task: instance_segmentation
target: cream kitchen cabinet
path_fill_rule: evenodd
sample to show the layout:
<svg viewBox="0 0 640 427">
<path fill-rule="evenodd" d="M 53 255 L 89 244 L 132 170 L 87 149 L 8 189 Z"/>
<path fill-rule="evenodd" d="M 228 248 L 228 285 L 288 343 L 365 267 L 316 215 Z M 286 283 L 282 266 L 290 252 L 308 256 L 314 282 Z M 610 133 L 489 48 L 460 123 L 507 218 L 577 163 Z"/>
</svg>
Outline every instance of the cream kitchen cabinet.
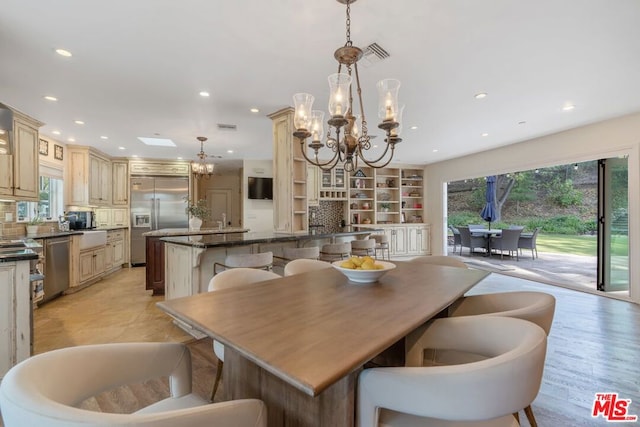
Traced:
<svg viewBox="0 0 640 427">
<path fill-rule="evenodd" d="M 424 224 L 417 225 L 407 225 L 407 255 L 427 255 L 431 253 L 430 248 L 430 230 L 428 225 Z"/>
<path fill-rule="evenodd" d="M 124 242 L 125 230 L 111 230 L 107 232 L 107 243 L 105 249 L 105 271 L 108 272 L 121 268 L 125 261 L 124 248 Z"/>
<path fill-rule="evenodd" d="M 91 280 L 102 276 L 105 270 L 105 246 L 94 248 L 81 251 L 79 257 L 79 284 L 81 285 Z"/>
<path fill-rule="evenodd" d="M 67 153 L 69 160 L 69 166 L 66 171 L 65 188 L 65 193 L 66 205 L 83 206 L 108 206 L 111 202 L 111 163 L 107 156 L 89 147 L 67 145 Z"/>
<path fill-rule="evenodd" d="M 129 220 L 129 210 L 125 208 L 115 208 L 111 209 L 107 208 L 100 208 L 95 210 L 96 224 L 97 228 L 120 227 L 127 227 Z"/>
<path fill-rule="evenodd" d="M 0 124 L 0 196 L 23 201 L 28 200 L 37 201 L 39 197 L 39 160 L 38 149 L 39 137 L 38 128 L 44 124 L 0 103 L 0 109 L 8 112 L 10 126 Z"/>
<path fill-rule="evenodd" d="M 307 171 L 307 163 L 302 154 L 299 141 L 293 137 L 293 119 L 294 109 L 289 107 L 269 115 L 272 120 L 273 138 L 273 150 L 274 154 L 273 167 L 274 178 L 273 183 L 273 215 L 274 231 L 290 233 L 308 233 Z"/>
<path fill-rule="evenodd" d="M 109 205 L 111 202 L 111 181 L 112 179 L 111 164 L 110 160 L 90 153 L 89 158 L 89 204 L 101 206 L 102 205 Z"/>
<path fill-rule="evenodd" d="M 125 205 L 129 204 L 128 196 L 129 186 L 128 165 L 127 161 L 120 161 L 114 160 L 112 163 L 112 203 L 114 206 Z"/>
<path fill-rule="evenodd" d="M 319 182 L 318 167 L 308 164 L 307 165 L 307 200 L 308 206 L 319 206 Z"/>
<path fill-rule="evenodd" d="M 330 170 L 325 170 L 319 169 L 319 196 L 320 200 L 347 200 L 347 184 L 348 178 L 345 169 L 341 167 L 336 167 Z"/>
<path fill-rule="evenodd" d="M 31 350 L 31 338 L 30 315 L 32 309 L 30 297 L 31 290 L 29 281 L 30 261 L 26 260 L 14 262 L 0 263 L 0 311 L 0 380 L 11 367 L 30 356 Z"/>
</svg>

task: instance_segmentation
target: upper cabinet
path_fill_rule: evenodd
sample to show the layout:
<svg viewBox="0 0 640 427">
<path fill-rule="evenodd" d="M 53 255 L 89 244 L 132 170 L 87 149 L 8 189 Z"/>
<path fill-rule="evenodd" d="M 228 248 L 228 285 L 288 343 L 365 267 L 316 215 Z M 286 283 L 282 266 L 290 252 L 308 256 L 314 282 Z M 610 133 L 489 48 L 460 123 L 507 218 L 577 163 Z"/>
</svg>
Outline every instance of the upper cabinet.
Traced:
<svg viewBox="0 0 640 427">
<path fill-rule="evenodd" d="M 340 167 L 336 167 L 330 170 L 325 170 L 319 169 L 320 173 L 320 181 L 319 179 L 320 188 L 319 195 L 321 200 L 347 200 L 347 176 L 344 168 Z"/>
<path fill-rule="evenodd" d="M 302 154 L 299 141 L 293 137 L 293 120 L 294 108 L 287 108 L 269 115 L 273 122 L 273 149 L 274 154 L 273 171 L 274 175 L 273 186 L 274 201 L 273 199 L 274 231 L 292 233 L 308 233 L 307 178 L 308 172 L 307 163 Z"/>
<path fill-rule="evenodd" d="M 128 161 L 112 161 L 112 204 L 115 206 L 123 206 L 129 204 L 128 195 L 129 188 L 128 173 Z"/>
<path fill-rule="evenodd" d="M 65 181 L 66 189 L 65 193 L 66 205 L 85 206 L 109 206 L 111 203 L 111 187 L 112 175 L 111 162 L 108 157 L 88 147 L 68 145 L 67 149 L 69 161 L 69 166 L 66 171 L 66 177 Z"/>
<path fill-rule="evenodd" d="M 39 170 L 38 147 L 39 135 L 38 130 L 42 123 L 11 108 L 0 104 L 0 195 L 13 199 L 38 201 L 39 197 Z"/>
</svg>

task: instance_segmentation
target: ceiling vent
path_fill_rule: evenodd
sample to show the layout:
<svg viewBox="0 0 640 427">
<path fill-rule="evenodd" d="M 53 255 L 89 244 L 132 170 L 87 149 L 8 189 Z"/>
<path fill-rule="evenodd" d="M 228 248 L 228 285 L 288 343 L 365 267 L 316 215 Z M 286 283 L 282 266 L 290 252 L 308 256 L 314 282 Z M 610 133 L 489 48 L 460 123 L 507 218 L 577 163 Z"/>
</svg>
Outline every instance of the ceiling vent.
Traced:
<svg viewBox="0 0 640 427">
<path fill-rule="evenodd" d="M 359 62 L 365 67 L 369 67 L 381 61 L 390 57 L 390 54 L 383 48 L 378 44 L 374 42 L 363 49 L 363 56 Z"/>
<path fill-rule="evenodd" d="M 229 124 L 217 124 L 218 130 L 225 131 L 237 131 L 237 125 Z"/>
</svg>

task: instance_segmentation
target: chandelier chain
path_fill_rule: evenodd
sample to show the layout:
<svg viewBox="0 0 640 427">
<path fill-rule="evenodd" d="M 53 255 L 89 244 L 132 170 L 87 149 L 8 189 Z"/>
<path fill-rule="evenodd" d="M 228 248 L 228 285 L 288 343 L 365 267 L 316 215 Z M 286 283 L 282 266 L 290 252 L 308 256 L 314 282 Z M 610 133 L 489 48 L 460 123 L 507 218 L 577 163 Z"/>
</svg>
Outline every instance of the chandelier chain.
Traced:
<svg viewBox="0 0 640 427">
<path fill-rule="evenodd" d="M 350 12 L 350 0 L 347 0 L 346 15 L 346 42 L 345 46 L 352 46 L 352 42 L 350 38 L 350 27 L 351 23 Z"/>
</svg>

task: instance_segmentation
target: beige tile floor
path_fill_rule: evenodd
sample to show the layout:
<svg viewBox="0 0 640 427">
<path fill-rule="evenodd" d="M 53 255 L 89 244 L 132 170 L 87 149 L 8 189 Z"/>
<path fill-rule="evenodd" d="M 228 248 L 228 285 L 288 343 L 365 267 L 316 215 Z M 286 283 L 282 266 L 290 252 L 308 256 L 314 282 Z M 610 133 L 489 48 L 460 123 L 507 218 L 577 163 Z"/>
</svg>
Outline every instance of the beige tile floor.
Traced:
<svg viewBox="0 0 640 427">
<path fill-rule="evenodd" d="M 118 342 L 151 341 L 166 341 L 187 342 L 193 338 L 174 325 L 169 317 L 155 306 L 156 302 L 163 300 L 164 296 L 152 296 L 150 291 L 145 290 L 145 267 L 124 269 L 83 290 L 53 300 L 41 306 L 34 311 L 34 353 L 38 354 L 54 349 L 78 345 Z"/>
</svg>

